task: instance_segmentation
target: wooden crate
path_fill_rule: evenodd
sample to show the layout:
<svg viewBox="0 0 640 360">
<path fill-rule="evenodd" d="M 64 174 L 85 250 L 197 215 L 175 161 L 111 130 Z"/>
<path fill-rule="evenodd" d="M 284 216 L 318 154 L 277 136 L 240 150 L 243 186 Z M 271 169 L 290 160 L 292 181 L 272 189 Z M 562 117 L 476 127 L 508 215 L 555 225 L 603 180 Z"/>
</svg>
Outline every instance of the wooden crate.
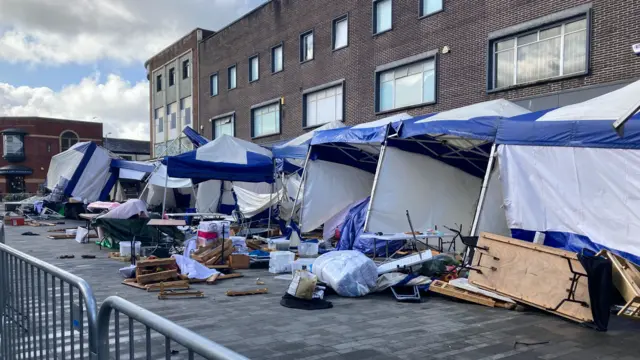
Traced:
<svg viewBox="0 0 640 360">
<path fill-rule="evenodd" d="M 575 253 L 488 233 L 481 233 L 472 262 L 473 270 L 470 271 L 469 282 L 479 287 L 511 298 L 516 301 L 547 311 L 577 322 L 593 322 L 586 273 Z"/>
</svg>

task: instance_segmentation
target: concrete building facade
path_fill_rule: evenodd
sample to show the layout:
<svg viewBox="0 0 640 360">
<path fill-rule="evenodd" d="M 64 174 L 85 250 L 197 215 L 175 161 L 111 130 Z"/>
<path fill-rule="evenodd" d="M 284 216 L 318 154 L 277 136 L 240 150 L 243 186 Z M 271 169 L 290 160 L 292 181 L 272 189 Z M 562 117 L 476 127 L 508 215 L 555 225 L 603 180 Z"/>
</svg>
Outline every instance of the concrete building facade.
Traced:
<svg viewBox="0 0 640 360">
<path fill-rule="evenodd" d="M 0 117 L 0 129 L 3 154 L 0 160 L 0 194 L 17 193 L 36 193 L 40 185 L 44 184 L 51 158 L 61 152 L 65 151 L 77 142 L 91 141 L 102 146 L 103 124 L 99 123 L 35 117 Z"/>
<path fill-rule="evenodd" d="M 197 28 L 144 63 L 150 85 L 150 116 L 149 120 L 151 133 L 150 151 L 154 157 L 166 155 L 174 155 L 191 149 L 191 143 L 183 136 L 182 129 L 187 125 L 198 131 L 200 128 L 198 106 L 198 90 L 199 70 L 198 42 L 214 33 L 211 31 Z"/>
<path fill-rule="evenodd" d="M 441 111 L 497 98 L 509 99 L 532 110 L 539 110 L 583 101 L 615 89 L 640 77 L 640 59 L 633 54 L 632 45 L 640 42 L 640 0 L 540 0 L 520 1 L 498 0 L 346 0 L 337 2 L 328 0 L 271 0 L 216 33 L 203 37 L 197 47 L 199 73 L 197 85 L 200 133 L 211 139 L 224 133 L 265 144 L 291 138 L 328 121 L 341 120 L 350 125 L 366 122 L 405 111 L 415 115 Z M 152 90 L 152 104 L 159 104 L 166 94 L 157 94 Z"/>
</svg>

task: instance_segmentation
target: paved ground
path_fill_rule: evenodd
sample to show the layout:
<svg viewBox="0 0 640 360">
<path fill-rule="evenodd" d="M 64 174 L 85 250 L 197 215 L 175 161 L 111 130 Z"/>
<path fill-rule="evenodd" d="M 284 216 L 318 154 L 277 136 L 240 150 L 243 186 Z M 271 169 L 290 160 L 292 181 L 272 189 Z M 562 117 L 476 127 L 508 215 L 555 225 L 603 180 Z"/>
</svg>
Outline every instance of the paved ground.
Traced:
<svg viewBox="0 0 640 360">
<path fill-rule="evenodd" d="M 112 295 L 120 296 L 236 351 L 250 358 L 263 359 L 529 359 L 637 359 L 640 352 L 640 324 L 613 316 L 608 333 L 600 333 L 541 312 L 516 312 L 451 301 L 437 296 L 426 296 L 422 303 L 400 303 L 395 301 L 390 293 L 372 295 L 358 299 L 331 297 L 334 309 L 314 311 L 292 310 L 283 307 L 278 303 L 289 282 L 274 279 L 266 270 L 246 270 L 244 278 L 226 280 L 216 285 L 199 285 L 206 295 L 204 300 L 183 300 L 161 301 L 153 294 L 122 285 L 118 269 L 124 264 L 107 258 L 107 252 L 92 244 L 81 245 L 72 240 L 49 240 L 42 236 L 20 236 L 25 230 L 45 235 L 47 227 L 6 227 L 6 241 L 8 245 L 67 270 L 87 280 L 93 288 L 98 302 Z M 228 289 L 254 288 L 257 276 L 265 281 L 271 294 L 231 298 L 223 294 Z M 75 259 L 56 259 L 60 254 L 76 254 Z M 513 345 L 516 341 L 532 343 L 549 342 L 541 345 Z M 96 259 L 80 259 L 81 254 L 96 254 Z"/>
</svg>

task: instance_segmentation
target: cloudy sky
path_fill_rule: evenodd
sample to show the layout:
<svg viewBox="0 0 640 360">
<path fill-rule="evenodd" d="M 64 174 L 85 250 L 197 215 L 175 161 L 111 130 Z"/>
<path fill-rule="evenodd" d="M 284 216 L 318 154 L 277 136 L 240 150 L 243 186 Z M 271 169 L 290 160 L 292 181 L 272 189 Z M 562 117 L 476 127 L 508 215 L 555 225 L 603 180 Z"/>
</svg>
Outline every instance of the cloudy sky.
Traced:
<svg viewBox="0 0 640 360">
<path fill-rule="evenodd" d="M 106 136 L 149 140 L 148 84 L 143 63 L 153 55 L 196 27 L 217 30 L 258 5 L 265 0 L 0 0 L 0 116 L 43 116 L 103 122 Z"/>
</svg>

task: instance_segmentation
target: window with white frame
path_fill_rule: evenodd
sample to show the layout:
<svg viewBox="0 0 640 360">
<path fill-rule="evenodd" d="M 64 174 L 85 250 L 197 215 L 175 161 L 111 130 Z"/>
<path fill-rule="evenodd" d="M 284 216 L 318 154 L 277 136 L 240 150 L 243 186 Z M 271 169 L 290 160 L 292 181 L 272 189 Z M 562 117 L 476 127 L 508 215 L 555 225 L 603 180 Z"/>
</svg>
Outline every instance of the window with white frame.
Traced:
<svg viewBox="0 0 640 360">
<path fill-rule="evenodd" d="M 214 96 L 218 95 L 218 74 L 216 73 L 211 75 L 210 76 L 210 96 Z"/>
<path fill-rule="evenodd" d="M 180 99 L 180 106 L 181 116 L 183 120 L 183 126 L 191 126 L 192 124 L 192 100 L 191 96 L 190 96 Z"/>
<path fill-rule="evenodd" d="M 492 43 L 493 70 L 492 79 L 492 89 L 501 88 L 575 74 L 585 73 L 587 69 L 588 31 L 586 17 L 578 20 L 573 19 L 566 22 L 509 38 L 496 41 Z"/>
<path fill-rule="evenodd" d="M 420 0 L 421 4 L 420 5 L 420 16 L 425 16 L 433 14 L 439 12 L 443 10 L 443 1 L 445 0 Z"/>
<path fill-rule="evenodd" d="M 346 15 L 333 21 L 333 49 L 336 50 L 348 46 L 348 16 Z"/>
<path fill-rule="evenodd" d="M 259 58 L 257 55 L 252 57 L 249 60 L 249 82 L 257 81 L 259 78 Z"/>
<path fill-rule="evenodd" d="M 382 111 L 435 102 L 436 84 L 435 58 L 431 58 L 377 73 L 377 99 L 378 97 L 377 111 Z"/>
<path fill-rule="evenodd" d="M 228 68 L 228 88 L 229 90 L 237 88 L 236 87 L 236 67 L 235 65 Z"/>
<path fill-rule="evenodd" d="M 344 103 L 343 86 L 341 83 L 340 85 L 327 88 L 317 91 L 305 94 L 304 99 L 303 127 L 313 127 L 334 121 L 343 121 L 343 107 Z"/>
<path fill-rule="evenodd" d="M 220 118 L 215 119 L 211 122 L 213 122 L 213 139 L 217 139 L 223 135 L 235 136 L 234 123 L 234 115 L 230 115 Z"/>
<path fill-rule="evenodd" d="M 392 0 L 375 0 L 373 3 L 373 32 L 374 34 L 383 32 L 392 29 Z"/>
<path fill-rule="evenodd" d="M 277 46 L 272 48 L 272 72 L 275 73 L 283 70 L 283 45 L 279 45 Z"/>
<path fill-rule="evenodd" d="M 158 109 L 154 109 L 154 116 L 156 129 L 156 133 L 158 134 L 162 134 L 164 130 L 164 125 L 163 120 L 164 122 L 163 115 L 163 108 L 156 108 Z M 159 140 L 161 139 L 157 139 L 155 140 Z"/>
<path fill-rule="evenodd" d="M 277 102 L 272 104 L 252 109 L 251 113 L 252 119 L 251 118 L 252 126 L 252 138 L 276 134 L 280 134 L 280 103 Z"/>
<path fill-rule="evenodd" d="M 169 128 L 172 129 L 176 129 L 177 127 L 177 111 L 176 104 L 175 102 L 168 105 L 167 106 L 167 115 L 169 123 Z"/>
<path fill-rule="evenodd" d="M 302 62 L 312 60 L 314 57 L 314 35 L 312 30 L 300 35 L 300 61 Z"/>
</svg>

